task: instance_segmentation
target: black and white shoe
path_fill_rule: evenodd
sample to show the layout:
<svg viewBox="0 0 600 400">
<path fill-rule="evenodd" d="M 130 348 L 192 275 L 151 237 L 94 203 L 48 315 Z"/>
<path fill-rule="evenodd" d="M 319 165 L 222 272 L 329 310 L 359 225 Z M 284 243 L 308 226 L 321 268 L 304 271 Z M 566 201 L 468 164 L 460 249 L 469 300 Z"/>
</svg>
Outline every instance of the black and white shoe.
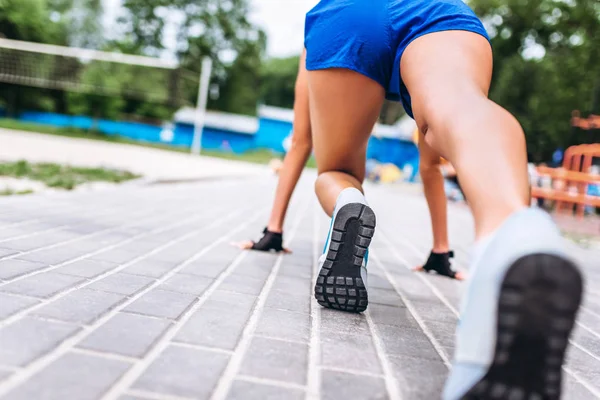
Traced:
<svg viewBox="0 0 600 400">
<path fill-rule="evenodd" d="M 374 234 L 376 222 L 375 214 L 369 206 L 361 203 L 351 203 L 341 207 L 333 217 L 323 254 L 319 260 L 320 271 L 315 287 L 315 297 L 320 305 L 324 307 L 352 312 L 364 312 L 368 306 L 367 275 L 368 248 Z"/>
</svg>

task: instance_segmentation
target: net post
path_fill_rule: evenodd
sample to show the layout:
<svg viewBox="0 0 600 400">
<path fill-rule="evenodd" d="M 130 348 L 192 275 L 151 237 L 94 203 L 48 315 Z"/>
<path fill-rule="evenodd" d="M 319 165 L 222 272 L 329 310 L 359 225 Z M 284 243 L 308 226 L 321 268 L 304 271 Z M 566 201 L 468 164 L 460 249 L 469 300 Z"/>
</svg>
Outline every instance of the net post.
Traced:
<svg viewBox="0 0 600 400">
<path fill-rule="evenodd" d="M 201 150 L 202 131 L 204 126 L 207 99 L 210 83 L 210 78 L 212 66 L 212 59 L 209 57 L 204 57 L 202 63 L 197 103 L 194 121 L 194 132 L 191 150 L 191 154 L 199 155 Z"/>
</svg>

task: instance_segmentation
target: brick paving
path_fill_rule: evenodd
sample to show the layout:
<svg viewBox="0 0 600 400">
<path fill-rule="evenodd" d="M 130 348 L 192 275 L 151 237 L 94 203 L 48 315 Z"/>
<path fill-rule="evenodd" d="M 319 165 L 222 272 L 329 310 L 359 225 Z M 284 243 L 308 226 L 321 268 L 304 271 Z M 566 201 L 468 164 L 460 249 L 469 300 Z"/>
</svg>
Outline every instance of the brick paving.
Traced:
<svg viewBox="0 0 600 400">
<path fill-rule="evenodd" d="M 315 261 L 322 248 L 328 223 L 312 194 L 312 175 L 307 174 L 296 193 L 286 227 L 286 241 L 295 253 L 284 256 L 238 251 L 229 242 L 257 236 L 266 220 L 276 180 L 255 178 L 187 184 L 126 187 L 104 192 L 16 197 L 0 199 L 0 398 L 9 400 L 96 399 L 140 400 L 229 399 L 380 399 L 431 400 L 439 397 L 452 355 L 462 283 L 411 272 L 412 267 L 424 261 L 432 239 L 424 199 L 399 187 L 370 187 L 369 199 L 378 216 L 378 229 L 370 250 L 369 310 L 361 316 L 322 309 L 312 298 L 313 280 L 317 273 Z M 575 400 L 600 399 L 600 251 L 571 246 L 587 273 L 587 294 L 569 353 L 564 398 Z M 468 247 L 473 239 L 471 218 L 465 207 L 451 207 L 450 232 L 459 268 L 468 268 Z"/>
</svg>

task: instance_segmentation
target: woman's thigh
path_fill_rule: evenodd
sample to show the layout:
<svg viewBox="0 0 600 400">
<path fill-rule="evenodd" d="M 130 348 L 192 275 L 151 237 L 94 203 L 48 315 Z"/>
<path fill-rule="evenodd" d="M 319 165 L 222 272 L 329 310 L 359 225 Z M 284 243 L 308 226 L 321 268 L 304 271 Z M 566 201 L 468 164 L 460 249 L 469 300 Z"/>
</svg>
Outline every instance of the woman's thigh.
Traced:
<svg viewBox="0 0 600 400">
<path fill-rule="evenodd" d="M 346 172 L 362 182 L 365 175 L 366 149 L 369 137 L 378 118 L 384 97 L 384 89 L 377 82 L 358 73 L 343 69 L 325 69 L 308 72 L 310 113 L 313 136 L 313 144 L 319 173 L 331 171 Z"/>
</svg>

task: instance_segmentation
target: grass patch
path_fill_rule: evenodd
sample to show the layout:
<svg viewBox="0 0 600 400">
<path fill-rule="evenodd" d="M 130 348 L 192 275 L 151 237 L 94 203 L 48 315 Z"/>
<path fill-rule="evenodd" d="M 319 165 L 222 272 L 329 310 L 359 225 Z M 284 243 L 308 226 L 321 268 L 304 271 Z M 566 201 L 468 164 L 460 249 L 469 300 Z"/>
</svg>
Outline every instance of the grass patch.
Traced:
<svg viewBox="0 0 600 400">
<path fill-rule="evenodd" d="M 178 152 L 185 153 L 190 153 L 189 148 L 164 144 L 142 142 L 116 135 L 107 135 L 100 132 L 73 128 L 57 127 L 41 124 L 25 122 L 13 119 L 4 118 L 0 118 L 0 128 L 19 130 L 35 133 L 39 133 L 66 137 L 86 139 L 117 143 L 130 144 L 145 147 Z M 201 154 L 207 156 L 229 160 L 241 161 L 259 164 L 267 164 L 274 158 L 279 156 L 268 149 L 259 149 L 245 152 L 240 154 L 224 152 L 216 150 L 203 150 Z M 316 168 L 316 162 L 312 156 L 308 161 L 306 166 L 309 168 Z"/>
<path fill-rule="evenodd" d="M 280 158 L 280 155 L 274 154 L 271 150 L 265 149 L 260 149 L 256 150 L 252 150 L 239 154 L 222 152 L 215 150 L 203 150 L 202 155 L 224 159 L 228 160 L 241 161 L 260 164 L 268 164 L 273 158 Z M 316 168 L 316 162 L 312 156 L 308 161 L 306 167 L 311 168 Z"/>
<path fill-rule="evenodd" d="M 31 190 L 27 190 L 15 191 L 8 189 L 3 189 L 5 190 L 0 190 L 0 196 L 20 195 L 30 194 L 34 192 Z"/>
<path fill-rule="evenodd" d="M 25 122 L 14 119 L 4 118 L 0 118 L 0 128 L 26 131 L 36 133 L 40 133 L 59 136 L 81 138 L 111 142 L 126 142 L 126 140 L 117 136 L 106 135 L 99 132 L 73 128 L 63 127 L 57 127 L 49 125 Z"/>
<path fill-rule="evenodd" d="M 259 149 L 257 150 L 253 150 L 240 154 L 233 153 L 227 152 L 223 152 L 216 150 L 204 150 L 200 153 L 206 156 L 219 158 L 229 160 L 240 161 L 244 161 L 254 163 L 263 164 L 267 164 L 274 158 L 278 156 L 269 150 L 265 149 Z"/>
<path fill-rule="evenodd" d="M 121 171 L 101 168 L 85 168 L 65 166 L 51 163 L 43 163 L 35 164 L 24 161 L 17 161 L 19 162 L 0 163 L 0 176 L 7 176 L 17 178 L 26 178 L 44 183 L 48 187 L 70 190 L 81 184 L 91 182 L 104 182 L 119 183 L 133 179 L 138 178 L 135 174 L 125 171 Z M 5 193 L 8 194 L 24 194 L 22 193 Z"/>
</svg>

